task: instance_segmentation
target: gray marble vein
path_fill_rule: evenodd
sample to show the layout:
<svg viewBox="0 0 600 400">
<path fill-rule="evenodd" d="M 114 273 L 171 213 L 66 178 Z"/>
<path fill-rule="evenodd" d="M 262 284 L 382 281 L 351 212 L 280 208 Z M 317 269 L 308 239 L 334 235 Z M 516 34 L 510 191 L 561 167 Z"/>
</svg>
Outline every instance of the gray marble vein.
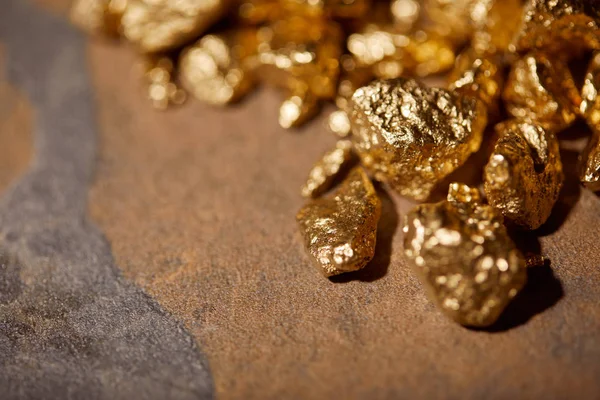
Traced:
<svg viewBox="0 0 600 400">
<path fill-rule="evenodd" d="M 0 6 L 0 39 L 5 47 L 9 80 L 29 98 L 35 109 L 35 158 L 29 172 L 0 198 L 0 399 L 165 399 L 212 398 L 213 386 L 205 359 L 189 334 L 154 301 L 120 275 L 114 264 L 109 244 L 98 230 L 86 217 L 86 198 L 93 172 L 96 153 L 96 124 L 91 89 L 86 70 L 84 37 L 65 21 L 44 11 L 24 0 L 2 0 Z"/>
</svg>

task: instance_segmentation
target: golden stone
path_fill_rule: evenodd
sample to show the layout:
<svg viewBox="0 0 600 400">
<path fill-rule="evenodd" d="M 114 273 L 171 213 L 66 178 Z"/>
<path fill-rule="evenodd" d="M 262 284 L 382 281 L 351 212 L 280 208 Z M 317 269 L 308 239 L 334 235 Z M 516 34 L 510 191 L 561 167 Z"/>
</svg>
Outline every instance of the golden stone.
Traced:
<svg viewBox="0 0 600 400">
<path fill-rule="evenodd" d="M 473 35 L 471 41 L 471 46 L 477 54 L 501 54 L 510 49 L 515 35 L 517 34 L 521 26 L 522 0 L 473 0 L 470 6 L 470 18 L 473 29 Z"/>
<path fill-rule="evenodd" d="M 407 214 L 403 228 L 405 254 L 432 299 L 450 318 L 463 325 L 477 327 L 485 327 L 494 323 L 511 300 L 525 284 L 527 278 L 525 259 L 507 234 L 501 214 L 490 206 L 482 204 L 478 191 L 462 184 L 453 183 L 450 187 L 447 200 L 434 204 L 423 204 L 417 206 Z"/>
<path fill-rule="evenodd" d="M 170 57 L 164 56 L 145 56 L 145 76 L 148 83 L 148 97 L 154 107 L 162 110 L 167 109 L 169 105 L 175 104 L 176 105 L 182 104 L 186 99 L 186 94 L 175 82 L 174 64 Z"/>
<path fill-rule="evenodd" d="M 121 21 L 123 34 L 129 41 L 133 43 L 144 53 L 153 53 L 167 51 L 178 47 L 196 38 L 214 23 L 218 21 L 228 9 L 229 2 L 225 0 L 128 0 Z"/>
<path fill-rule="evenodd" d="M 368 26 L 362 31 L 350 35 L 347 42 L 347 47 L 359 66 L 371 66 L 375 76 L 384 79 L 396 78 L 402 76 L 417 76 L 422 77 L 445 71 L 452 67 L 455 57 L 453 46 L 451 42 L 437 36 L 418 31 L 410 35 L 396 32 L 393 26 L 382 27 L 373 24 Z"/>
<path fill-rule="evenodd" d="M 442 180 L 466 161 L 470 154 L 478 150 L 482 140 L 482 134 L 487 122 L 486 106 L 476 98 L 437 88 L 429 88 L 414 80 L 397 79 L 395 80 L 375 81 L 368 85 L 357 90 L 352 98 L 350 108 L 350 118 L 352 126 L 352 139 L 362 163 L 377 180 L 386 182 L 400 194 L 422 201 L 428 198 L 432 189 Z"/>
<path fill-rule="evenodd" d="M 233 32 L 228 35 L 206 35 L 193 45 L 188 47 L 182 52 L 179 63 L 179 73 L 183 87 L 200 100 L 215 105 L 222 105 L 236 101 L 250 90 L 254 83 L 253 71 L 247 60 L 256 50 L 255 31 L 241 31 Z"/>
<path fill-rule="evenodd" d="M 361 269 L 371 260 L 374 254 L 376 242 L 376 232 L 381 210 L 381 203 L 369 178 L 362 168 L 356 166 L 334 192 L 324 197 L 311 201 L 299 211 L 296 218 L 307 250 L 315 264 L 326 276 L 331 276 Z"/>
<path fill-rule="evenodd" d="M 516 51 L 525 52 L 536 49 L 542 50 L 547 54 L 551 54 L 555 57 L 568 57 L 579 52 L 584 49 L 600 49 L 600 31 L 598 25 L 600 18 L 600 3 L 594 0 L 528 0 L 526 5 L 522 25 L 515 41 Z"/>
<path fill-rule="evenodd" d="M 326 153 L 315 165 L 311 170 L 307 181 L 303 186 L 301 190 L 302 196 L 315 198 L 321 195 L 330 189 L 331 185 L 340 172 L 341 172 L 350 164 L 353 159 L 352 143 L 347 140 L 339 140 L 334 149 Z"/>
<path fill-rule="evenodd" d="M 484 171 L 484 186 L 486 195 L 490 204 L 502 212 L 504 216 L 518 225 L 527 229 L 536 229 L 547 220 L 558 197 L 564 179 L 560 157 L 558 141 L 554 133 L 546 131 L 540 124 L 533 122 L 511 120 L 497 125 L 496 130 L 498 137 L 496 144 Z"/>
<path fill-rule="evenodd" d="M 592 131 L 592 135 L 582 155 L 581 160 L 579 177 L 581 182 L 589 189 L 595 191 L 600 191 L 600 96 L 597 95 L 600 88 L 600 53 L 596 53 L 589 65 L 582 90 L 582 101 L 580 109 Z"/>
<path fill-rule="evenodd" d="M 465 95 L 475 97 L 482 101 L 487 107 L 489 115 L 498 116 L 499 99 L 503 85 L 503 71 L 497 57 L 489 56 L 480 56 L 474 50 L 470 49 L 461 54 L 457 59 L 455 67 L 449 76 L 449 89 Z"/>
<path fill-rule="evenodd" d="M 336 95 L 340 68 L 338 63 L 342 53 L 342 31 L 337 24 L 319 19 L 303 18 L 295 16 L 274 23 L 259 30 L 258 39 L 257 72 L 262 81 L 284 89 L 288 95 L 280 109 L 280 124 L 286 128 L 299 125 L 317 112 L 320 100 L 333 100 Z"/>
<path fill-rule="evenodd" d="M 75 0 L 72 6 L 70 14 L 70 18 L 73 24 L 89 33 L 112 36 L 118 36 L 120 32 L 120 24 L 121 18 L 127 4 L 127 0 Z"/>
<path fill-rule="evenodd" d="M 581 97 L 570 72 L 566 64 L 560 60 L 551 60 L 541 53 L 525 55 L 513 64 L 504 90 L 503 97 L 509 114 L 518 119 L 525 119 L 534 120 L 542 124 L 545 129 L 557 132 L 566 128 L 576 119 L 581 102 Z"/>
</svg>

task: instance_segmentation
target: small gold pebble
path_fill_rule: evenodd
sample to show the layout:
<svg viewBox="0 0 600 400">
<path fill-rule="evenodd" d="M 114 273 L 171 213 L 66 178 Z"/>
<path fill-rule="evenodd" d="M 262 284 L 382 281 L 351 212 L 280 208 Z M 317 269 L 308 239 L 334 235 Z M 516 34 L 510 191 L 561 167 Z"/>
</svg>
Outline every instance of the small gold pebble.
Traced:
<svg viewBox="0 0 600 400">
<path fill-rule="evenodd" d="M 350 141 L 346 140 L 339 140 L 334 149 L 326 153 L 315 165 L 310 171 L 308 179 L 301 189 L 301 193 L 303 197 L 311 198 L 315 198 L 321 195 L 330 189 L 331 185 L 340 172 L 343 172 L 344 168 L 352 161 L 353 157 L 352 145 Z"/>
<path fill-rule="evenodd" d="M 417 206 L 407 214 L 403 228 L 405 253 L 422 283 L 426 287 L 431 298 L 450 318 L 463 325 L 477 327 L 485 327 L 494 323 L 508 304 L 525 284 L 527 276 L 525 259 L 507 234 L 501 214 L 490 206 L 482 204 L 478 191 L 463 184 L 453 183 L 450 187 L 447 200 L 434 204 L 423 204 Z"/>
<path fill-rule="evenodd" d="M 546 56 L 540 53 L 530 53 L 517 60 L 513 65 L 504 90 L 503 96 L 508 113 L 518 119 L 525 119 L 534 120 L 542 124 L 544 128 L 557 133 L 570 125 L 577 117 L 581 101 L 581 97 L 566 63 L 558 59 L 551 60 Z"/>
<path fill-rule="evenodd" d="M 579 166 L 579 177 L 581 182 L 589 189 L 593 191 L 600 191 L 600 96 L 598 96 L 598 90 L 600 90 L 600 53 L 596 53 L 589 65 L 582 90 L 582 101 L 580 109 L 592 131 L 592 135 L 581 157 L 581 162 Z"/>
<path fill-rule="evenodd" d="M 515 120 L 510 120 L 495 126 L 498 138 L 493 151 L 484 170 L 484 187 L 489 204 L 501 211 L 504 216 L 523 228 L 530 229 L 535 229 L 542 225 L 549 217 L 558 198 L 564 177 L 560 157 L 558 141 L 554 133 L 546 131 L 539 123 Z"/>
<path fill-rule="evenodd" d="M 128 40 L 136 45 L 142 53 L 152 53 L 163 52 L 180 46 L 197 37 L 224 15 L 228 8 L 230 2 L 226 0 L 187 0 L 183 1 L 163 0 L 128 0 L 121 21 L 123 34 Z"/>
<path fill-rule="evenodd" d="M 232 32 L 228 35 L 206 35 L 193 45 L 185 48 L 180 57 L 179 64 L 179 74 L 183 87 L 199 100 L 215 105 L 224 105 L 236 101 L 250 90 L 254 83 L 253 69 L 248 65 L 247 60 L 255 51 L 252 40 L 255 33 L 251 31 Z"/>
<path fill-rule="evenodd" d="M 377 226 L 381 211 L 381 203 L 369 178 L 362 168 L 356 166 L 334 192 L 326 196 L 311 201 L 300 210 L 296 217 L 305 246 L 314 263 L 325 276 L 331 276 L 361 269 L 372 259 L 375 251 Z"/>
<path fill-rule="evenodd" d="M 397 79 L 376 81 L 357 90 L 351 100 L 350 117 L 354 147 L 363 165 L 376 179 L 387 183 L 400 194 L 421 201 L 426 200 L 435 186 L 453 171 L 467 160 L 470 154 L 478 150 L 482 140 L 482 134 L 487 122 L 486 106 L 476 98 L 437 88 L 429 88 L 414 80 Z"/>
</svg>

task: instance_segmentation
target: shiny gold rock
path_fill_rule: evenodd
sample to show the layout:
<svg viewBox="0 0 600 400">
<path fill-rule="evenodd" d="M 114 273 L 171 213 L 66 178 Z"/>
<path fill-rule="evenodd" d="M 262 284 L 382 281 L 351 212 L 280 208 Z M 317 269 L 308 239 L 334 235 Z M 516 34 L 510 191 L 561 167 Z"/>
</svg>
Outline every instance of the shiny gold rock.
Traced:
<svg viewBox="0 0 600 400">
<path fill-rule="evenodd" d="M 526 119 L 538 121 L 548 130 L 555 132 L 561 131 L 570 125 L 577 118 L 581 101 L 581 97 L 570 72 L 566 64 L 560 60 L 551 60 L 544 55 L 531 53 L 516 61 L 513 65 L 506 84 L 503 95 L 508 112 L 517 119 Z"/>
<path fill-rule="evenodd" d="M 600 2 L 593 0 L 527 0 L 523 22 L 515 41 L 516 51 L 523 52 L 538 49 L 557 57 L 565 58 L 577 53 L 584 49 L 600 49 L 600 31 L 598 25 L 600 18 Z"/>
<path fill-rule="evenodd" d="M 299 125 L 318 110 L 319 101 L 335 99 L 340 69 L 339 60 L 342 53 L 342 30 L 336 23 L 315 19 L 294 16 L 258 30 L 258 39 L 257 72 L 262 81 L 283 88 L 287 93 L 287 97 L 280 109 L 280 124 L 286 128 Z"/>
<path fill-rule="evenodd" d="M 180 57 L 179 68 L 180 79 L 184 88 L 200 100 L 215 105 L 222 105 L 236 101 L 250 90 L 254 83 L 254 76 L 252 68 L 246 60 L 256 52 L 255 31 L 232 32 L 228 35 L 206 35 L 195 44 L 184 49 Z"/>
<path fill-rule="evenodd" d="M 558 141 L 554 133 L 546 131 L 539 123 L 514 120 L 510 120 L 497 125 L 496 129 L 498 138 L 489 160 L 484 170 L 485 190 L 490 205 L 501 211 L 503 215 L 521 227 L 528 229 L 535 229 L 542 225 L 548 218 L 557 199 L 564 179 L 560 157 Z"/>
<path fill-rule="evenodd" d="M 473 36 L 471 40 L 471 46 L 477 54 L 483 55 L 500 54 L 510 49 L 514 38 L 521 28 L 522 0 L 474 0 L 470 6 L 470 17 L 473 28 Z"/>
<path fill-rule="evenodd" d="M 600 98 L 598 91 L 600 88 L 600 53 L 596 53 L 589 65 L 582 90 L 582 101 L 580 109 L 593 133 L 582 155 L 581 160 L 579 178 L 582 183 L 591 190 L 596 191 L 600 191 Z"/>
<path fill-rule="evenodd" d="M 450 318 L 463 325 L 477 327 L 485 327 L 494 323 L 511 300 L 526 283 L 525 259 L 507 234 L 501 214 L 490 206 L 482 204 L 478 191 L 462 184 L 451 184 L 447 200 L 439 203 L 418 205 L 406 215 L 403 231 L 405 254 L 432 299 Z"/>
<path fill-rule="evenodd" d="M 465 96 L 447 90 L 427 87 L 414 80 L 397 79 L 384 81 L 375 81 L 368 85 L 357 90 L 352 98 L 350 108 L 350 119 L 352 126 L 352 139 L 362 163 L 374 176 L 378 180 L 386 182 L 399 193 L 420 201 L 427 199 L 435 185 L 466 161 L 470 154 L 478 150 L 482 139 L 482 134 L 487 122 L 486 106 L 475 97 Z"/>
<path fill-rule="evenodd" d="M 371 260 L 374 254 L 376 242 L 376 232 L 381 210 L 381 203 L 369 178 L 362 168 L 358 167 L 350 172 L 348 176 L 334 192 L 327 196 L 311 201 L 299 211 L 296 218 L 307 250 L 315 264 L 326 276 L 331 276 L 361 269 Z"/>
<path fill-rule="evenodd" d="M 339 140 L 334 149 L 326 153 L 319 162 L 317 162 L 310 172 L 307 181 L 303 186 L 301 192 L 304 197 L 315 198 L 321 195 L 330 189 L 331 185 L 335 179 L 353 159 L 352 143 L 347 140 Z"/>
<path fill-rule="evenodd" d="M 402 76 L 416 76 L 423 77 L 448 70 L 452 67 L 455 58 L 454 49 L 452 43 L 440 37 L 420 31 L 410 35 L 395 32 L 394 26 L 381 27 L 377 25 L 368 25 L 364 31 L 355 33 L 349 36 L 347 46 L 359 66 L 372 66 L 373 73 L 378 77 L 383 79 L 396 78 Z"/>
<path fill-rule="evenodd" d="M 144 53 L 153 53 L 166 51 L 176 48 L 197 37 L 222 17 L 227 10 L 230 1 L 224 0 L 127 0 L 127 6 L 123 14 L 121 21 L 124 36 Z"/>
<path fill-rule="evenodd" d="M 455 67 L 449 77 L 449 89 L 460 93 L 464 95 L 475 97 L 481 100 L 488 107 L 488 114 L 498 116 L 499 99 L 503 85 L 503 69 L 497 57 L 491 56 L 481 56 L 471 48 L 461 54 L 457 59 Z"/>
</svg>

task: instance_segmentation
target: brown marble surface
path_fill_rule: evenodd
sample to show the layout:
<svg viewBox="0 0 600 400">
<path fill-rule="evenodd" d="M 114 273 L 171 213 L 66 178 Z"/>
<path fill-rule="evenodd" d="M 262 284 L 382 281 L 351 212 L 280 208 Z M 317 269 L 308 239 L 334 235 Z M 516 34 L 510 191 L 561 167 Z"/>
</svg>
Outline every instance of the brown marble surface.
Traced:
<svg viewBox="0 0 600 400">
<path fill-rule="evenodd" d="M 0 363 L 0 384 L 51 387 L 58 394 L 61 383 L 78 388 L 73 398 L 114 398 L 114 393 L 135 393 L 136 385 L 153 387 L 138 394 L 144 398 L 205 398 L 207 386 L 221 399 L 417 399 L 600 398 L 600 199 L 574 182 L 573 169 L 584 128 L 578 125 L 565 138 L 563 155 L 569 179 L 551 220 L 534 235 L 517 236 L 522 248 L 548 256 L 550 264 L 530 269 L 528 287 L 511 305 L 498 325 L 487 331 L 470 331 L 449 321 L 430 303 L 402 256 L 401 220 L 412 203 L 379 188 L 384 202 L 376 257 L 365 270 L 328 281 L 310 263 L 298 238 L 294 215 L 303 203 L 298 191 L 312 163 L 335 142 L 323 127 L 323 117 L 296 131 L 285 131 L 277 126 L 278 93 L 264 88 L 234 107 L 219 110 L 191 101 L 181 108 L 165 112 L 154 111 L 145 100 L 133 53 L 127 47 L 88 39 L 81 57 L 90 80 L 98 151 L 86 153 L 93 171 L 83 187 L 86 192 L 82 220 L 95 223 L 111 247 L 82 247 L 81 257 L 59 252 L 86 235 L 61 236 L 50 250 L 60 255 L 50 271 L 58 271 L 65 264 L 64 288 L 89 276 L 91 285 L 136 286 L 120 294 L 92 288 L 113 308 L 85 305 L 89 321 L 106 321 L 98 333 L 81 322 L 80 311 L 43 312 L 44 330 L 25 331 L 32 338 L 9 347 L 18 360 L 42 358 L 37 336 L 91 329 L 88 340 L 100 347 L 77 347 L 48 357 L 48 366 L 65 360 L 64 374 L 37 374 L 38 382 L 18 378 L 28 369 L 11 358 Z M 0 165 L 14 183 L 27 165 L 32 143 L 10 134 L 11 130 L 30 131 L 32 115 L 26 100 L 0 84 L 0 116 L 16 128 L 5 129 L 5 120 L 0 121 Z M 59 286 L 46 284 L 33 267 L 47 265 L 11 242 L 8 228 L 0 228 L 0 249 L 23 260 L 19 281 L 50 294 Z M 13 227 L 49 224 L 31 217 L 13 223 L 9 213 L 14 192 L 7 188 L 9 200 L 0 205 L 0 220 Z M 24 323 L 28 291 L 0 310 L 0 322 L 16 315 Z M 203 381 L 203 368 L 186 368 L 206 356 L 213 385 L 194 386 L 194 376 Z M 66 373 L 83 365 L 95 385 L 81 385 L 88 377 L 71 382 Z M 117 272 L 98 275 L 98 258 Z M 3 161 L 17 158 L 19 167 L 4 168 Z M 65 12 L 44 0 L 59 18 Z M 184 345 L 187 333 L 194 338 L 196 345 Z M 477 177 L 477 169 L 467 169 L 464 176 Z M 0 189 L 9 180 L 0 171 Z M 5 282 L 13 282 L 0 273 L 0 289 Z M 125 331 L 113 333 L 107 326 L 117 326 Z M 150 296 L 148 307 L 139 290 Z M 72 273 L 79 263 L 88 267 Z"/>
</svg>

